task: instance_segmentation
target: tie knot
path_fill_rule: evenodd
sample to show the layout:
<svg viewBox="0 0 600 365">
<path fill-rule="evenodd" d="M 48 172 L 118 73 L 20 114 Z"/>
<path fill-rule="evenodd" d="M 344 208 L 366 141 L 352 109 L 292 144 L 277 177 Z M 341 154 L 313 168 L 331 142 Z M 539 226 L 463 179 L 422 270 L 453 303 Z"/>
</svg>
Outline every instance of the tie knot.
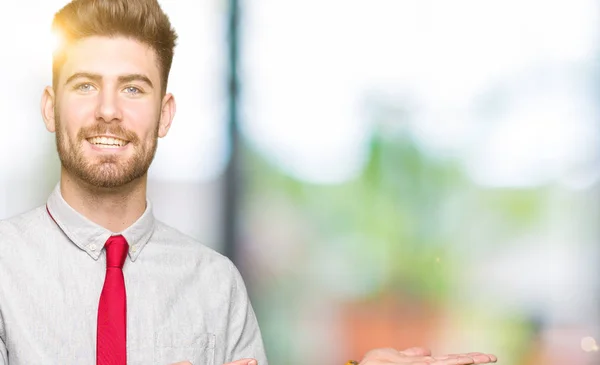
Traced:
<svg viewBox="0 0 600 365">
<path fill-rule="evenodd" d="M 114 267 L 122 269 L 127 256 L 128 248 L 128 244 L 126 240 L 121 234 L 117 236 L 111 236 L 107 241 L 105 245 L 106 253 L 107 268 Z"/>
</svg>

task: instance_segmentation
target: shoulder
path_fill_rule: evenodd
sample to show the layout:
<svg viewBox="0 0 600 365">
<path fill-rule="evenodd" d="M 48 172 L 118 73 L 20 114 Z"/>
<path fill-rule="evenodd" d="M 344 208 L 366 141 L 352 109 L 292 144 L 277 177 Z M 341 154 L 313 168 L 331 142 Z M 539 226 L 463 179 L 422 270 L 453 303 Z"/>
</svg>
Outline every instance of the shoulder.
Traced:
<svg viewBox="0 0 600 365">
<path fill-rule="evenodd" d="M 158 249 L 162 249 L 166 255 L 175 255 L 179 257 L 185 256 L 186 261 L 201 263 L 204 268 L 211 267 L 214 271 L 237 277 L 239 274 L 231 260 L 214 249 L 205 245 L 196 239 L 161 221 L 156 220 L 154 232 L 152 238 L 152 242 Z"/>
</svg>

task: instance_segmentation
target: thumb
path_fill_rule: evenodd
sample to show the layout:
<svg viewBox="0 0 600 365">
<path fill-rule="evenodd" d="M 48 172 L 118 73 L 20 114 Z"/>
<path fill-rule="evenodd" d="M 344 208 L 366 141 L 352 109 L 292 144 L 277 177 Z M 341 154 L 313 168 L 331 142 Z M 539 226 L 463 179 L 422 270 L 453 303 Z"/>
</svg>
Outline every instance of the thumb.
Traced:
<svg viewBox="0 0 600 365">
<path fill-rule="evenodd" d="M 223 365 L 258 365 L 257 360 L 250 358 L 246 358 L 244 359 L 236 360 L 236 361 L 225 364 Z"/>
</svg>

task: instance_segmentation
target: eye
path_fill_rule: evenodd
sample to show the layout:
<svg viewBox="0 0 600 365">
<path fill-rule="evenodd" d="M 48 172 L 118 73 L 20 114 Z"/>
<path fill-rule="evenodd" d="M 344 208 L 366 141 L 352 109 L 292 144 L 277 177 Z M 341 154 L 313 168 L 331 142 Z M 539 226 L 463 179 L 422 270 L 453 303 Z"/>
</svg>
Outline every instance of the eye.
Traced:
<svg viewBox="0 0 600 365">
<path fill-rule="evenodd" d="M 125 93 L 131 94 L 134 95 L 140 94 L 143 92 L 138 88 L 133 86 L 129 86 L 124 89 Z"/>
<path fill-rule="evenodd" d="M 84 92 L 89 92 L 94 90 L 95 89 L 93 85 L 89 83 L 82 83 L 84 84 L 80 84 L 75 87 L 76 89 L 77 90 L 86 93 Z"/>
</svg>

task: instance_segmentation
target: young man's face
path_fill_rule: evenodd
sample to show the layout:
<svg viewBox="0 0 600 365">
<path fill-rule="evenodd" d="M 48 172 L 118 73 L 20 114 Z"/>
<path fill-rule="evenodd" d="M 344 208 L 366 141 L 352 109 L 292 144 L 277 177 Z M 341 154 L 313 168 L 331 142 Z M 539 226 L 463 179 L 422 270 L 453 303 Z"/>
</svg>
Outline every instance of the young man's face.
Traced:
<svg viewBox="0 0 600 365">
<path fill-rule="evenodd" d="M 44 95 L 42 109 L 48 130 L 56 132 L 57 147 L 62 164 L 68 173 L 96 187 L 112 188 L 121 186 L 145 175 L 154 156 L 157 144 L 157 137 L 166 135 L 174 113 L 174 101 L 170 93 L 162 98 L 160 72 L 155 51 L 144 44 L 128 38 L 89 37 L 77 42 L 67 50 L 65 63 L 62 67 L 56 90 L 47 89 Z"/>
</svg>

